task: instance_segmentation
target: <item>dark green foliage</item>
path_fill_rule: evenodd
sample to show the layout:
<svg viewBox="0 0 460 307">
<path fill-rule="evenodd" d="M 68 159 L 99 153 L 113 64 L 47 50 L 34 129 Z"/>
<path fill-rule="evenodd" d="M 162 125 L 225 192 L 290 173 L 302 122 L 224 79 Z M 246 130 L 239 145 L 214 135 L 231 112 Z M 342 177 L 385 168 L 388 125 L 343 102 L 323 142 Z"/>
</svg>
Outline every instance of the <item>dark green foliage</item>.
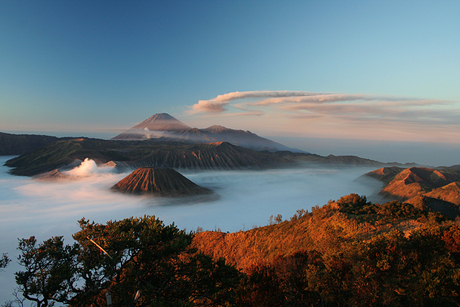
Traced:
<svg viewBox="0 0 460 307">
<path fill-rule="evenodd" d="M 52 238 L 38 245 L 33 237 L 20 242 L 21 255 L 20 260 L 27 270 L 17 273 L 17 280 L 25 297 L 36 302 L 38 306 L 46 306 L 55 301 L 75 306 L 105 306 L 105 294 L 108 289 L 112 294 L 113 306 L 460 306 L 460 227 L 451 221 L 440 220 L 438 214 L 421 212 L 407 204 L 396 202 L 375 205 L 358 195 L 352 194 L 321 208 L 315 207 L 310 214 L 300 209 L 295 219 L 248 231 L 231 234 L 216 232 L 203 232 L 193 236 L 177 229 L 174 225 L 165 226 L 161 221 L 153 217 L 133 218 L 100 224 L 83 219 L 79 222 L 82 229 L 73 236 L 77 243 L 71 246 L 64 245 L 61 237 Z M 386 223 L 372 225 L 367 222 L 359 223 L 359 216 L 371 216 Z M 241 272 L 226 264 L 226 260 L 218 257 L 220 252 L 239 266 Z M 214 259 L 190 246 L 214 255 Z M 89 239 L 100 245 L 107 255 Z M 239 250 L 245 243 L 251 246 Z M 135 301 L 136 292 L 141 296 Z M 408 225 L 416 228 L 403 228 Z"/>
<path fill-rule="evenodd" d="M 7 266 L 11 261 L 11 259 L 7 256 L 8 255 L 4 253 L 0 259 L 0 268 L 6 268 Z"/>
<path fill-rule="evenodd" d="M 22 252 L 18 259 L 20 264 L 25 268 L 26 271 L 16 272 L 16 281 L 24 297 L 29 300 L 34 301 L 38 307 L 43 306 L 47 306 L 53 301 L 57 301 L 67 303 L 70 301 L 68 290 L 72 288 L 75 281 L 76 265 L 76 258 L 78 251 L 78 246 L 75 244 L 71 246 L 64 246 L 62 237 L 53 237 L 38 245 L 35 237 L 20 240 L 18 249 Z"/>
<path fill-rule="evenodd" d="M 460 290 L 460 263 L 449 253 L 447 245 L 440 238 L 443 232 L 440 227 L 420 229 L 408 238 L 397 230 L 377 236 L 368 242 L 354 242 L 343 246 L 343 252 L 338 253 L 330 251 L 320 253 L 314 250 L 298 252 L 293 255 L 277 257 L 272 263 L 253 266 L 249 271 L 239 302 L 241 306 L 458 306 Z"/>
<path fill-rule="evenodd" d="M 395 218 L 403 218 L 414 217 L 422 215 L 424 211 L 417 209 L 412 205 L 407 203 L 403 203 L 396 201 L 392 201 L 380 205 L 376 205 L 376 214 L 383 215 Z"/>
<path fill-rule="evenodd" d="M 363 214 L 371 214 L 375 213 L 375 205 L 368 202 L 366 196 L 360 196 L 357 194 L 352 194 L 345 196 L 341 197 L 337 202 L 338 207 L 340 212 L 344 212 L 345 213 L 358 215 Z"/>
<path fill-rule="evenodd" d="M 158 218 L 146 216 L 142 218 L 130 218 L 119 221 L 109 222 L 105 225 L 94 223 L 83 219 L 79 221 L 81 230 L 73 236 L 77 243 L 71 246 L 64 246 L 62 237 L 56 237 L 48 240 L 37 246 L 35 238 L 21 240 L 19 248 L 22 253 L 19 260 L 26 270 L 16 273 L 16 279 L 25 298 L 35 302 L 39 306 L 49 306 L 53 301 L 78 306 L 105 306 L 105 294 L 107 290 L 112 294 L 113 306 L 194 306 L 224 304 L 234 299 L 233 289 L 239 284 L 240 275 L 237 270 L 225 264 L 223 259 L 215 261 L 188 248 L 192 238 L 191 235 L 179 230 L 173 225 L 166 226 Z M 136 293 L 141 295 L 135 302 Z"/>
<path fill-rule="evenodd" d="M 382 204 L 375 204 L 368 202 L 366 196 L 361 196 L 357 194 L 351 194 L 340 198 L 337 202 L 338 210 L 341 212 L 353 215 L 375 215 L 380 216 L 376 219 L 387 219 L 417 218 L 423 216 L 427 216 L 429 212 L 415 208 L 412 204 L 396 201 L 387 202 Z"/>
<path fill-rule="evenodd" d="M 250 269 L 248 275 L 249 275 L 244 284 L 244 290 L 241 291 L 237 306 L 312 306 L 321 302 L 321 297 L 318 292 L 307 284 L 309 272 L 319 268 L 324 270 L 324 264 L 322 264 L 320 254 L 316 252 L 298 251 L 294 255 L 288 256 L 279 256 L 269 265 L 253 265 Z"/>
</svg>

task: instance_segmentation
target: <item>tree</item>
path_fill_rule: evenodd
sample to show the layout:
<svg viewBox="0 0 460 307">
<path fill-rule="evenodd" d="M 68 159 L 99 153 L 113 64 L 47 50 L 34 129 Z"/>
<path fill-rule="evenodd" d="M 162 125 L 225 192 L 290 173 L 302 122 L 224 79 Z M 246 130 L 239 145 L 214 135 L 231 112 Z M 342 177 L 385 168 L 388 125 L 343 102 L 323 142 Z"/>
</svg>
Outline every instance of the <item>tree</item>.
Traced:
<svg viewBox="0 0 460 307">
<path fill-rule="evenodd" d="M 110 221 L 106 224 L 99 224 L 83 219 L 79 221 L 81 230 L 72 236 L 77 242 L 70 246 L 64 246 L 62 237 L 52 238 L 37 246 L 35 238 L 23 239 L 20 243 L 20 262 L 27 270 L 16 273 L 16 279 L 25 297 L 37 303 L 37 306 L 47 306 L 54 301 L 76 306 L 106 306 L 106 293 L 111 292 L 113 306 L 187 306 L 212 305 L 230 300 L 232 296 L 230 292 L 239 281 L 239 273 L 236 269 L 225 264 L 223 260 L 214 261 L 210 257 L 197 253 L 188 247 L 192 239 L 192 235 L 178 229 L 174 224 L 166 226 L 158 218 L 147 216 L 141 218 L 130 218 L 119 221 Z"/>
<path fill-rule="evenodd" d="M 0 268 L 6 268 L 6 267 L 11 261 L 11 259 L 7 256 L 8 255 L 4 253 L 0 259 Z"/>
<path fill-rule="evenodd" d="M 16 273 L 16 281 L 24 297 L 29 300 L 34 301 L 38 307 L 43 306 L 48 306 L 51 301 L 56 301 L 66 303 L 70 303 L 70 297 L 68 291 L 76 281 L 75 272 L 75 263 L 78 250 L 78 246 L 75 244 L 71 246 L 64 246 L 63 237 L 54 237 L 36 246 L 37 242 L 33 236 L 28 239 L 22 239 L 19 243 L 19 249 L 22 253 L 19 257 L 19 262 L 27 270 Z"/>
</svg>

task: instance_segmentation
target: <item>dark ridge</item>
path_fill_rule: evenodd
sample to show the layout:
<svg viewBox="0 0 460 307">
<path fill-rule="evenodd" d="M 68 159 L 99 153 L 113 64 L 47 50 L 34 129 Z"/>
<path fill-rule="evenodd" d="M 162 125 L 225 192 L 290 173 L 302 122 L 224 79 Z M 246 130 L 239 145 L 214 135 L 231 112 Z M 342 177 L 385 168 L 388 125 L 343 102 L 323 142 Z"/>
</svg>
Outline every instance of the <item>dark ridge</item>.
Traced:
<svg viewBox="0 0 460 307">
<path fill-rule="evenodd" d="M 0 155 L 20 155 L 32 150 L 39 148 L 50 143 L 54 142 L 60 138 L 52 136 L 40 135 L 12 134 L 4 133 L 0 132 Z"/>
</svg>

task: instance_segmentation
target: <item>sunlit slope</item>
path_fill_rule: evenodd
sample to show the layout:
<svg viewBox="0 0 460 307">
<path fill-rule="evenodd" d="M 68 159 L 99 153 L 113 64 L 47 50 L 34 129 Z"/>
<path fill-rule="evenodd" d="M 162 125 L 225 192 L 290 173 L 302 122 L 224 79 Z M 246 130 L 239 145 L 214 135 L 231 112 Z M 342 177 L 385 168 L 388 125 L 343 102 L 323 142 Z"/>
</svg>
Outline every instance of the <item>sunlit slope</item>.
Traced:
<svg viewBox="0 0 460 307">
<path fill-rule="evenodd" d="M 243 271 L 249 271 L 255 265 L 266 265 L 271 263 L 279 256 L 290 256 L 299 251 L 315 251 L 323 254 L 332 253 L 339 253 L 345 249 L 348 244 L 354 241 L 359 242 L 368 241 L 382 233 L 387 233 L 395 229 L 408 236 L 415 230 L 435 221 L 443 220 L 442 215 L 419 209 L 409 204 L 394 201 L 382 204 L 372 204 L 364 197 L 354 194 L 350 194 L 321 207 L 315 207 L 311 213 L 300 210 L 289 220 L 281 221 L 269 226 L 255 228 L 251 230 L 232 233 L 225 233 L 217 231 L 198 232 L 195 236 L 193 243 L 198 250 L 216 258 L 222 257 Z"/>
<path fill-rule="evenodd" d="M 436 169 L 417 167 L 413 167 L 405 169 L 394 167 L 385 167 L 371 172 L 364 175 L 381 180 L 385 185 L 379 193 L 389 199 L 393 199 L 406 202 L 411 204 L 418 208 L 440 212 L 452 219 L 460 213 L 460 170 L 453 168 Z"/>
<path fill-rule="evenodd" d="M 235 233 L 207 232 L 196 233 L 192 243 L 198 250 L 217 259 L 221 256 L 239 269 L 245 276 L 237 306 L 458 306 L 460 290 L 459 284 L 460 250 L 460 228 L 457 221 L 448 220 L 439 214 L 418 209 L 409 204 L 395 201 L 378 205 L 367 202 L 366 198 L 351 194 L 308 213 L 301 211 L 290 220 L 282 222 L 276 217 L 278 224 Z"/>
<path fill-rule="evenodd" d="M 187 196 L 205 194 L 209 194 L 213 192 L 199 186 L 185 177 L 175 170 L 168 168 L 163 168 L 141 167 L 136 170 L 113 186 L 112 189 L 123 193 L 165 196 Z"/>
</svg>

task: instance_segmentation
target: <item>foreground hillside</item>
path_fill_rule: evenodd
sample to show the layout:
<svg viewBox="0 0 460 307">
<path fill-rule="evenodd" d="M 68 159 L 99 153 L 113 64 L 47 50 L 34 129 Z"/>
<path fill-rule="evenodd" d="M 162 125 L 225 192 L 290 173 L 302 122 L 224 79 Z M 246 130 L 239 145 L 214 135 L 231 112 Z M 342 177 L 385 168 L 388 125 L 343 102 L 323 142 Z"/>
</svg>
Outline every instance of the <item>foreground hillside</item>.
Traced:
<svg viewBox="0 0 460 307">
<path fill-rule="evenodd" d="M 202 232 L 196 234 L 192 243 L 199 251 L 216 259 L 223 258 L 246 274 L 245 295 L 239 297 L 239 305 L 244 306 L 458 306 L 460 302 L 460 226 L 437 213 L 416 209 L 411 205 L 394 201 L 380 205 L 367 202 L 366 198 L 352 194 L 314 210 L 310 213 L 301 210 L 288 221 L 282 221 L 277 217 L 277 224 L 236 233 Z"/>
<path fill-rule="evenodd" d="M 131 218 L 100 224 L 83 219 L 79 221 L 81 230 L 73 235 L 75 242 L 70 245 L 64 244 L 62 237 L 53 237 L 39 244 L 33 236 L 19 241 L 21 271 L 16 273 L 19 295 L 42 306 L 50 306 L 56 302 L 72 306 L 105 306 L 107 293 L 112 297 L 112 306 L 346 306 L 458 306 L 460 302 L 460 225 L 436 213 L 415 208 L 411 205 L 395 201 L 382 204 L 373 204 L 357 194 L 350 194 L 310 212 L 299 210 L 288 222 L 276 215 L 272 225 L 234 233 L 210 232 L 187 233 L 178 229 L 174 224 L 166 226 L 156 217 Z"/>
<path fill-rule="evenodd" d="M 367 201 L 366 197 L 355 194 L 351 194 L 336 201 L 332 201 L 320 208 L 315 206 L 311 212 L 300 210 L 289 220 L 282 221 L 280 216 L 276 217 L 277 222 L 271 217 L 269 226 L 255 228 L 248 231 L 241 231 L 234 233 L 226 233 L 213 231 L 199 232 L 195 235 L 194 244 L 200 250 L 217 258 L 222 257 L 243 271 L 247 271 L 253 264 L 270 263 L 277 257 L 281 255 L 291 255 L 300 250 L 307 250 L 314 249 L 323 253 L 329 248 L 340 250 L 339 241 L 367 241 L 376 236 L 396 230 L 400 232 L 402 236 L 408 237 L 416 230 L 428 224 L 447 219 L 439 213 L 418 209 L 410 204 L 394 201 L 381 204 L 374 204 Z"/>
</svg>

